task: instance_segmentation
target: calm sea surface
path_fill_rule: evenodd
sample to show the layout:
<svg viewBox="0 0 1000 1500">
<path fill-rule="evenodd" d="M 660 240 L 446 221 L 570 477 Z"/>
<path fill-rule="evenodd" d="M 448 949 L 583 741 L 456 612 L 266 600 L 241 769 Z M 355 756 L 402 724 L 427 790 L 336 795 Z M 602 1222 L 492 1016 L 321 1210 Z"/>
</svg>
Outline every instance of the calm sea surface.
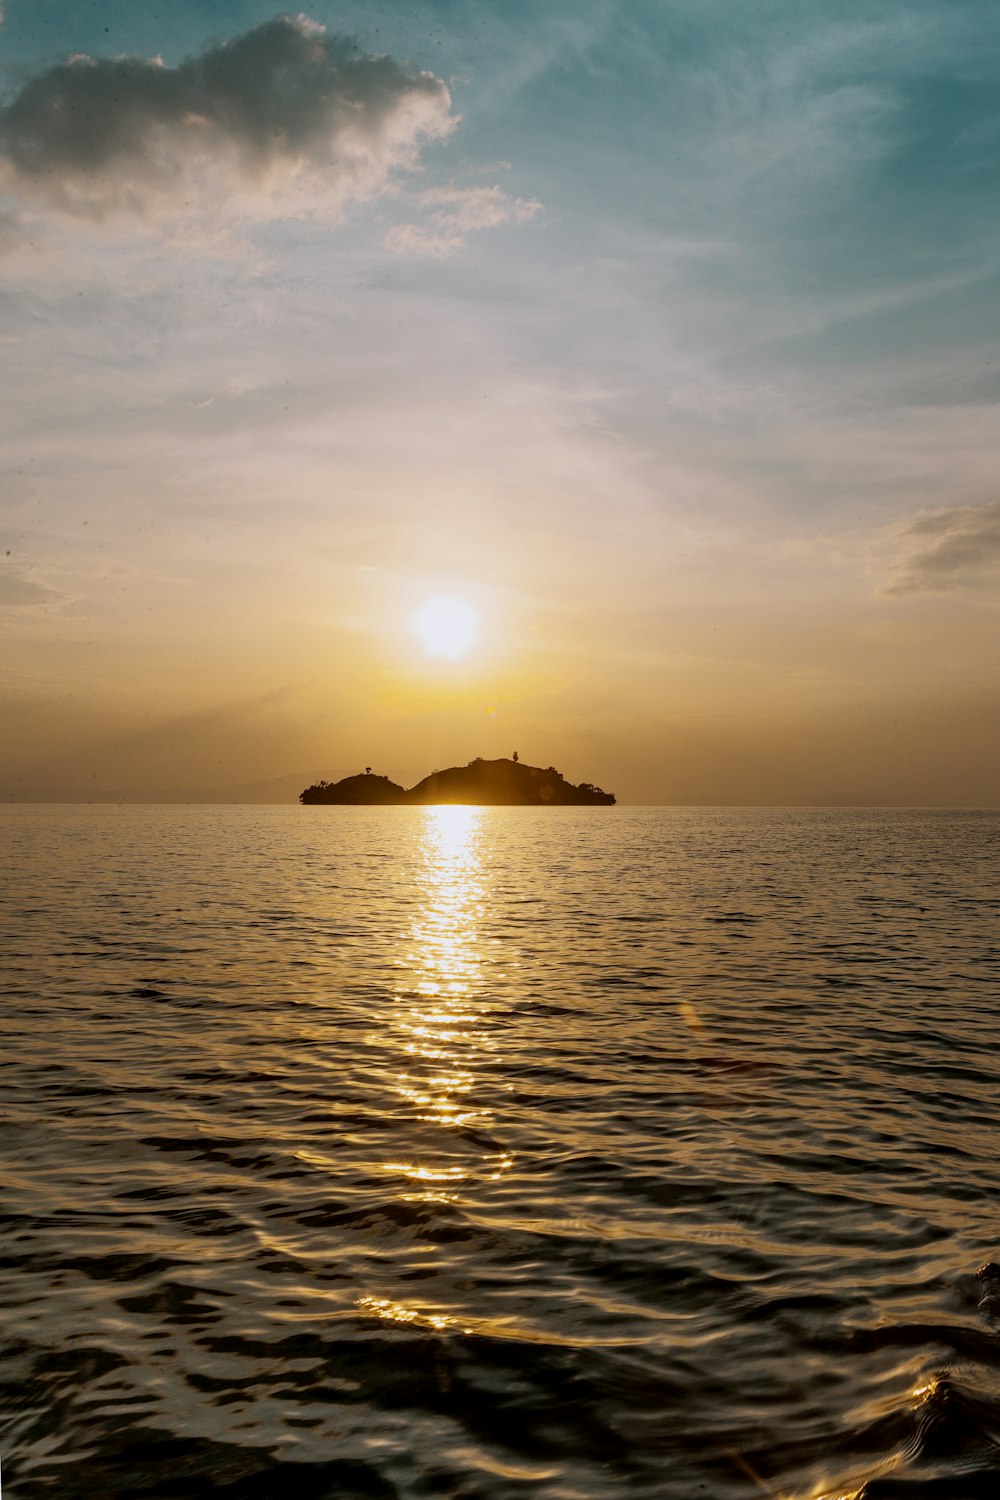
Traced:
<svg viewBox="0 0 1000 1500">
<path fill-rule="evenodd" d="M 0 1449 L 6 1497 L 443 1497 L 447 1500 L 712 1500 L 1000 1497 L 1000 813 L 610 809 L 92 807 L 2 809 L 3 996 Z"/>
</svg>

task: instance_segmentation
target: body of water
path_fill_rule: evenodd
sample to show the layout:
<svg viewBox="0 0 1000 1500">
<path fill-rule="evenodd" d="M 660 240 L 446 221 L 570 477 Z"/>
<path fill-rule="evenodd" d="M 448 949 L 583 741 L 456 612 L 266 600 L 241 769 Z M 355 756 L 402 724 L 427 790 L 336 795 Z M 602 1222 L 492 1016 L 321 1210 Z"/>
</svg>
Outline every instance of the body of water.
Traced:
<svg viewBox="0 0 1000 1500">
<path fill-rule="evenodd" d="M 1000 1495 L 1000 814 L 967 812 L 605 809 L 93 807 L 3 809 L 2 1335 L 0 1453 L 9 1500 L 195 1496 L 481 1500 L 842 1500 L 962 1500 Z"/>
</svg>

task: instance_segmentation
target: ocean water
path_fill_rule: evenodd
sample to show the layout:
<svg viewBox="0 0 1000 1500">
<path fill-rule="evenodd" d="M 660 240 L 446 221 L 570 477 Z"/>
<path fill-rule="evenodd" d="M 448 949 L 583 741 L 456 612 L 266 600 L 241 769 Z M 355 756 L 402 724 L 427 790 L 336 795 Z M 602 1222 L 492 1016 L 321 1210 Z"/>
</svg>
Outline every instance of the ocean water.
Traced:
<svg viewBox="0 0 1000 1500">
<path fill-rule="evenodd" d="M 442 1497 L 460 1500 L 780 1500 L 962 1500 L 1000 1495 L 1000 814 L 966 812 L 608 809 L 89 807 L 2 809 L 3 998 L 0 1451 L 7 1497 Z"/>
</svg>

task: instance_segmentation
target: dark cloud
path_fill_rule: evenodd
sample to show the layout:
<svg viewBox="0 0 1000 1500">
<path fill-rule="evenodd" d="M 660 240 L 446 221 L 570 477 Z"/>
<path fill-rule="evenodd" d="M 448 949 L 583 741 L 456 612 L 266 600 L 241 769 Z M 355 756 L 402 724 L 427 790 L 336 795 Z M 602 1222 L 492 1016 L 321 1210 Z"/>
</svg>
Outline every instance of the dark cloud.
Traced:
<svg viewBox="0 0 1000 1500">
<path fill-rule="evenodd" d="M 325 37 L 322 27 L 304 18 L 279 17 L 247 33 L 214 46 L 172 69 L 157 58 L 73 56 L 33 78 L 0 113 L 0 167 L 9 190 L 75 215 L 96 218 L 122 211 L 141 216 L 169 209 L 196 213 L 218 199 L 247 198 L 249 212 L 268 213 L 289 207 L 281 195 L 298 189 L 314 207 L 338 208 L 345 200 L 378 192 L 394 168 L 410 164 L 421 139 L 445 136 L 454 124 L 446 84 L 429 73 L 410 70 L 388 57 L 363 56 L 347 39 Z"/>
<path fill-rule="evenodd" d="M 950 591 L 994 576 L 1000 569 L 1000 505 L 1000 501 L 978 506 L 961 507 L 918 515 L 903 529 L 904 554 L 889 581 L 886 592 L 893 594 Z"/>
</svg>

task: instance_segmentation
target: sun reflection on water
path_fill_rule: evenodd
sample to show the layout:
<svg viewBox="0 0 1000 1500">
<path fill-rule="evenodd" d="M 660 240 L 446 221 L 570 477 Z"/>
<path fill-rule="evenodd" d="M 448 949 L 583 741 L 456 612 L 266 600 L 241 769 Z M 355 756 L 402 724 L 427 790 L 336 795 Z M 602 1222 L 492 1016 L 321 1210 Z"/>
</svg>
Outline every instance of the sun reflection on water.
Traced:
<svg viewBox="0 0 1000 1500">
<path fill-rule="evenodd" d="M 389 1082 L 403 1108 L 393 1113 L 399 1126 L 394 1154 L 378 1165 L 396 1201 L 455 1214 L 472 1201 L 478 1189 L 496 1180 L 513 1167 L 513 1156 L 496 1141 L 495 1094 L 499 1053 L 488 967 L 495 950 L 484 931 L 490 908 L 491 874 L 488 856 L 488 815 L 479 807 L 444 806 L 425 808 L 420 822 L 416 912 L 400 946 L 394 1004 L 382 1040 L 391 1050 Z M 421 1305 L 388 1294 L 385 1284 L 357 1301 L 365 1316 L 436 1330 L 468 1328 L 460 1307 L 447 1312 L 448 1294 L 438 1285 L 439 1301 Z"/>
<path fill-rule="evenodd" d="M 458 1319 L 451 1314 L 413 1307 L 384 1297 L 365 1296 L 359 1299 L 357 1305 L 362 1314 L 388 1322 L 414 1326 L 436 1331 L 458 1328 L 460 1324 Z M 464 1327 L 463 1332 L 472 1331 Z"/>
<path fill-rule="evenodd" d="M 406 976 L 400 987 L 400 1009 L 396 1021 L 408 1066 L 399 1074 L 398 1091 L 420 1119 L 449 1127 L 486 1123 L 493 1112 L 473 1102 L 477 1083 L 476 1062 L 494 1047 L 485 1024 L 489 1007 L 483 992 L 480 928 L 487 906 L 487 873 L 483 855 L 483 810 L 477 807 L 442 806 L 427 808 L 422 835 L 424 901 L 408 935 L 401 960 Z"/>
</svg>

